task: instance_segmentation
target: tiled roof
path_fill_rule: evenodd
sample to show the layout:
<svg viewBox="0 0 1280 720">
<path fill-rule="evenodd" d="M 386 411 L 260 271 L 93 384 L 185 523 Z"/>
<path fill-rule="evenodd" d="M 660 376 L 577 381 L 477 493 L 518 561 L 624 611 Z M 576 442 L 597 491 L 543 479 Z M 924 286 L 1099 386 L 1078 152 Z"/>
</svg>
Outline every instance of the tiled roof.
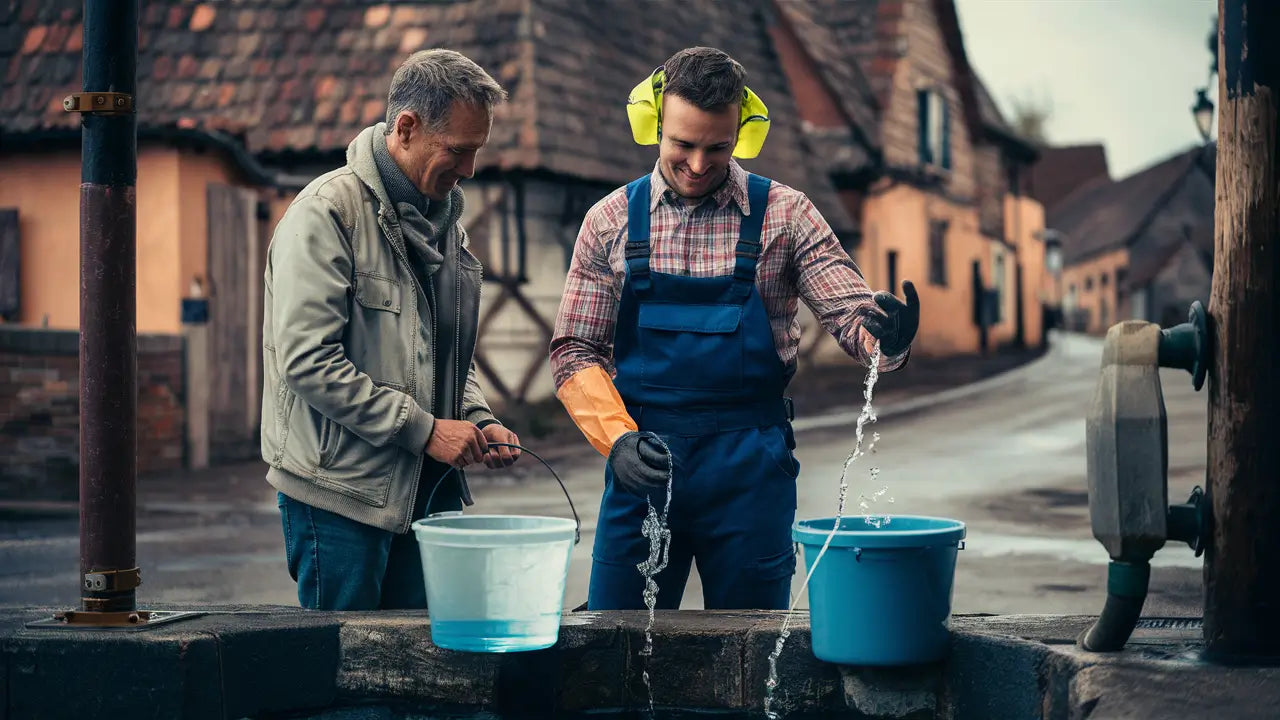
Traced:
<svg viewBox="0 0 1280 720">
<path fill-rule="evenodd" d="M 855 59 L 866 75 L 874 95 L 883 102 L 892 81 L 892 67 L 884 65 L 878 58 L 895 55 L 894 45 L 899 31 L 898 22 L 901 18 L 901 2 L 885 3 L 880 0 L 781 0 L 785 3 L 802 2 L 811 8 L 812 17 L 829 30 L 841 47 Z"/>
<path fill-rule="evenodd" d="M 864 132 L 870 138 L 874 138 L 879 124 L 879 106 L 869 83 L 861 69 L 859 55 L 822 21 L 819 4 L 811 0 L 774 0 L 784 20 L 794 31 L 808 53 L 824 76 L 823 80 L 836 97 L 841 110 L 853 125 Z"/>
<path fill-rule="evenodd" d="M 1110 176 L 1104 145 L 1099 144 L 1080 145 L 1042 148 L 1040 158 L 1032 168 L 1029 194 L 1043 205 L 1051 215 L 1058 204 L 1086 183 L 1102 178 L 1109 182 Z"/>
<path fill-rule="evenodd" d="M 140 125 L 148 127 L 187 127 L 227 131 L 240 136 L 252 154 L 343 149 L 358 130 L 382 117 L 391 74 L 400 61 L 413 50 L 445 44 L 477 60 L 507 86 L 515 101 L 505 109 L 491 142 L 497 152 L 517 149 L 520 119 L 528 108 L 531 93 L 520 85 L 525 78 L 516 28 L 525 14 L 526 0 L 491 0 L 451 4 L 426 3 L 369 5 L 363 2 L 306 2 L 302 0 L 245 0 L 235 3 L 181 0 L 143 0 L 140 14 L 137 106 Z M 79 117 L 62 112 L 61 98 L 80 89 L 82 1 L 78 0 L 18 0 L 17 32 L 10 30 L 0 36 L 17 39 L 0 48 L 7 69 L 0 90 L 0 127 L 7 132 L 76 128 Z"/>
<path fill-rule="evenodd" d="M 1200 147 L 1174 156 L 1119 181 L 1098 179 L 1084 185 L 1056 206 L 1046 220 L 1046 226 L 1062 233 L 1064 262 L 1069 265 L 1080 262 L 1107 251 L 1129 247 L 1191 172 L 1213 172 L 1212 165 Z"/>
<path fill-rule="evenodd" d="M 765 0 L 688 3 L 677 0 L 601 3 L 572 0 L 477 0 L 372 4 L 359 0 L 242 0 L 230 3 L 211 0 L 142 0 L 137 100 L 140 126 L 222 130 L 238 136 L 249 152 L 262 157 L 341 150 L 360 129 L 382 118 L 391 73 L 410 52 L 429 47 L 450 47 L 476 60 L 507 88 L 511 98 L 496 114 L 489 147 L 481 157 L 486 167 L 535 169 L 606 183 L 621 183 L 643 173 L 653 164 L 656 149 L 634 145 L 627 127 L 624 102 L 630 88 L 673 52 L 692 45 L 719 46 L 747 66 L 749 82 L 770 107 L 774 125 L 761 157 L 743 165 L 805 191 L 836 228 L 853 228 L 801 130 L 789 88 L 765 28 Z M 78 118 L 61 111 L 62 97 L 80 90 L 82 0 L 14 0 L 17 4 L 0 31 L 0 134 L 77 128 Z"/>
<path fill-rule="evenodd" d="M 741 163 L 749 170 L 764 174 L 806 192 L 836 228 L 853 228 L 836 196 L 824 166 L 803 135 L 789 85 L 767 33 L 764 1 L 684 2 L 677 0 L 616 3 L 585 3 L 578 0 L 536 0 L 531 31 L 537 38 L 533 72 L 541 100 L 537 107 L 539 164 L 568 174 L 617 182 L 630 179 L 654 163 L 656 149 L 633 144 L 625 118 L 624 101 L 631 88 L 674 52 L 697 44 L 722 48 L 747 68 L 748 82 L 769 107 L 772 122 L 769 137 L 759 158 Z"/>
</svg>

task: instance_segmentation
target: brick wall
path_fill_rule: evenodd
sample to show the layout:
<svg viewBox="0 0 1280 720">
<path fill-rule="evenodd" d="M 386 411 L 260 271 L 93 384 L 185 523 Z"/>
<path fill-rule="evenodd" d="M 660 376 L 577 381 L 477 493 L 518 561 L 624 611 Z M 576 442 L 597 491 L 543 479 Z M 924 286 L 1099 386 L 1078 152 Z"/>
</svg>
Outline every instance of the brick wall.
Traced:
<svg viewBox="0 0 1280 720">
<path fill-rule="evenodd" d="M 79 438 L 78 331 L 0 327 L 0 499 L 74 500 L 78 493 Z M 182 468 L 184 460 L 185 434 L 184 422 L 183 341 L 180 336 L 150 335 L 138 337 L 138 421 L 137 446 L 139 473 Z"/>
</svg>

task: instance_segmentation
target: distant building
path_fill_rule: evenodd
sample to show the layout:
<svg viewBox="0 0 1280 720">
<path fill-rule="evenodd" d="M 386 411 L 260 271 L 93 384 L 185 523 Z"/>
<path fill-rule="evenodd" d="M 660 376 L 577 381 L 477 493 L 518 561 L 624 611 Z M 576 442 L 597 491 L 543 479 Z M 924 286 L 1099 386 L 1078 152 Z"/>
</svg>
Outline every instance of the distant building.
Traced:
<svg viewBox="0 0 1280 720">
<path fill-rule="evenodd" d="M 1069 328 L 1100 334 L 1115 323 L 1127 319 L 1141 319 L 1167 326 L 1185 321 L 1190 303 L 1199 299 L 1207 305 L 1213 268 L 1215 146 L 1211 144 L 1177 154 L 1118 181 L 1102 178 L 1086 183 L 1050 209 L 1047 225 L 1061 238 L 1064 256 L 1064 310 Z"/>
</svg>

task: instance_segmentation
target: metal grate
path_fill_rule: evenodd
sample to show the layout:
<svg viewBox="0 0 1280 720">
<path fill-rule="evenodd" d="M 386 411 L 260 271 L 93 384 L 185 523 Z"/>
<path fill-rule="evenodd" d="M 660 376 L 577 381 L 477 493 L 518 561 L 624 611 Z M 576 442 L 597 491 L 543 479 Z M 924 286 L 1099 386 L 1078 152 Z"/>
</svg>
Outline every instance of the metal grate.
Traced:
<svg viewBox="0 0 1280 720">
<path fill-rule="evenodd" d="M 1143 619 L 1139 619 L 1135 626 L 1136 629 L 1187 630 L 1195 630 L 1202 629 L 1203 625 L 1203 620 L 1199 618 L 1147 618 Z"/>
</svg>

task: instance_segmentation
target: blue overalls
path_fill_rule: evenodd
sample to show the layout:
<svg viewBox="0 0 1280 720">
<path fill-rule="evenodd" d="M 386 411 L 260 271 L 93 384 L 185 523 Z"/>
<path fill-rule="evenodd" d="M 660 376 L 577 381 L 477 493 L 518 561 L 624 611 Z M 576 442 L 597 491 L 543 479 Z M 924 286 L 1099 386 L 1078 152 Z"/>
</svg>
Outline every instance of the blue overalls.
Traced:
<svg viewBox="0 0 1280 720">
<path fill-rule="evenodd" d="M 650 176 L 628 184 L 629 232 L 625 252 L 627 272 L 616 323 L 614 353 L 616 387 L 640 429 L 655 432 L 669 445 L 674 463 L 673 497 L 667 521 L 672 534 L 668 567 L 655 578 L 659 587 L 658 608 L 678 609 L 692 562 L 696 559 L 707 609 L 786 609 L 796 562 L 790 532 L 795 515 L 798 463 L 794 458 L 789 406 L 782 396 L 791 375 L 778 357 L 767 313 L 754 281 L 770 180 L 749 174 L 749 215 L 742 218 L 733 274 L 700 279 L 649 271 Z M 643 608 L 643 578 L 636 565 L 649 557 L 649 541 L 640 534 L 648 508 L 646 498 L 616 487 L 609 467 L 594 543 L 588 607 L 593 610 Z M 666 499 L 665 488 L 652 492 L 653 505 L 660 511 Z"/>
</svg>

